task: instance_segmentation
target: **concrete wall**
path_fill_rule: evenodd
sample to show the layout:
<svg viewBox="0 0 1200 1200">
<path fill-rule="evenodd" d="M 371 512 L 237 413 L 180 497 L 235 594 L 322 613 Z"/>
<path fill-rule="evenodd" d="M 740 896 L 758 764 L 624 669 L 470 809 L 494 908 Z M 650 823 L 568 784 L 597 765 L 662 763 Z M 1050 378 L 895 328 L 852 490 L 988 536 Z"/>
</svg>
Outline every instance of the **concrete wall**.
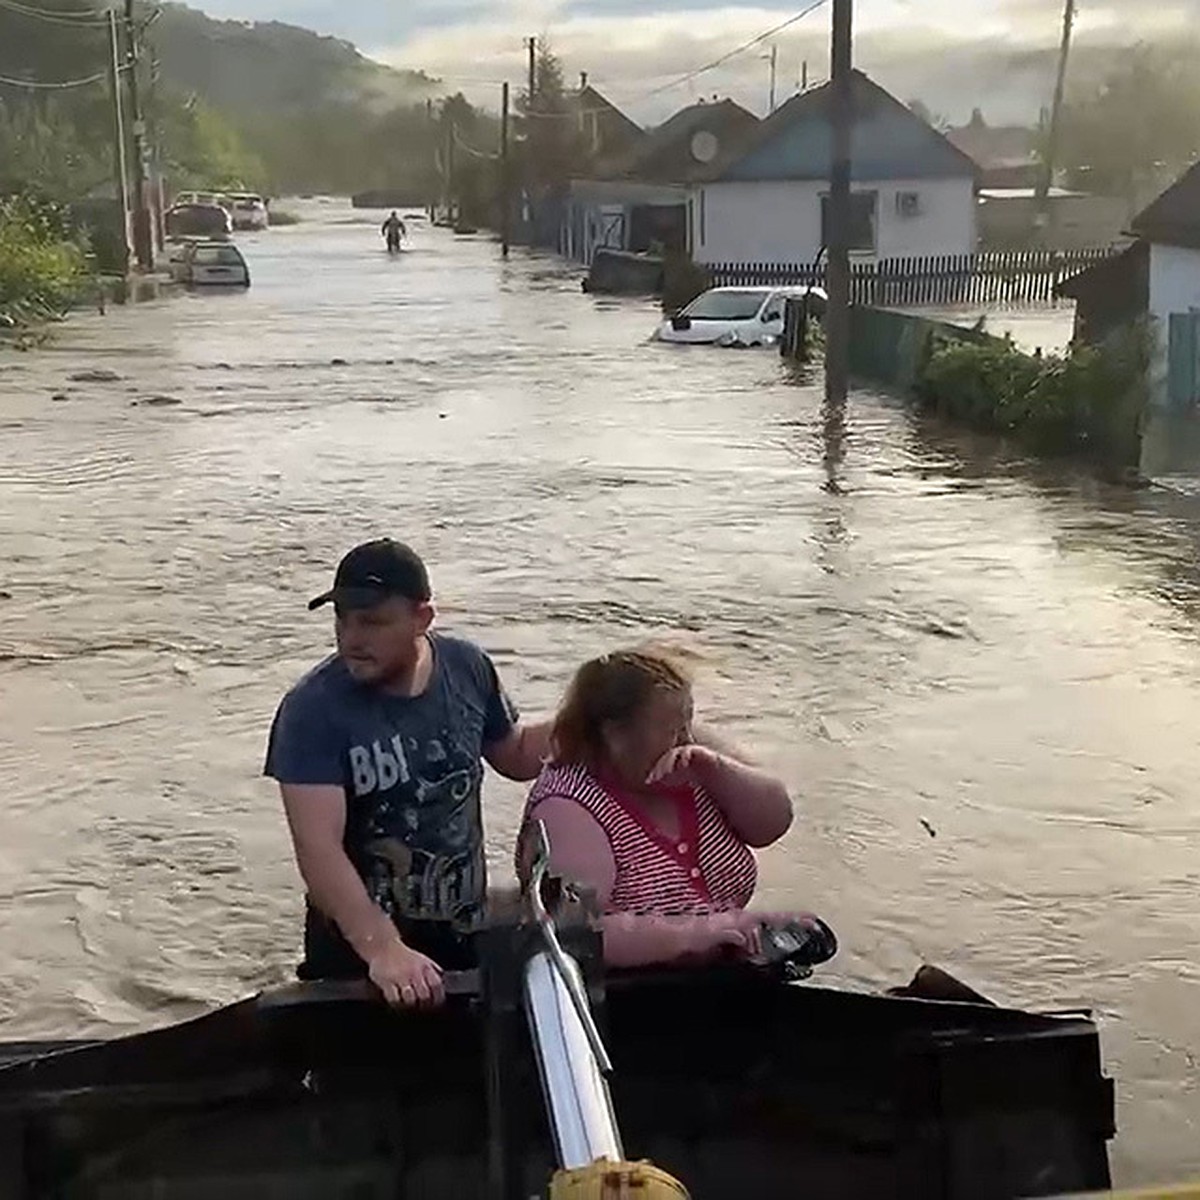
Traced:
<svg viewBox="0 0 1200 1200">
<path fill-rule="evenodd" d="M 690 202 L 693 258 L 700 263 L 737 262 L 812 262 L 821 248 L 821 195 L 827 191 L 827 183 L 807 181 L 718 182 L 693 189 Z M 962 179 L 894 180 L 854 183 L 853 192 L 877 192 L 874 250 L 854 255 L 861 259 L 972 253 L 976 247 L 975 206 L 972 180 Z M 904 216 L 897 210 L 897 193 L 912 192 L 919 196 L 917 215 Z"/>
</svg>

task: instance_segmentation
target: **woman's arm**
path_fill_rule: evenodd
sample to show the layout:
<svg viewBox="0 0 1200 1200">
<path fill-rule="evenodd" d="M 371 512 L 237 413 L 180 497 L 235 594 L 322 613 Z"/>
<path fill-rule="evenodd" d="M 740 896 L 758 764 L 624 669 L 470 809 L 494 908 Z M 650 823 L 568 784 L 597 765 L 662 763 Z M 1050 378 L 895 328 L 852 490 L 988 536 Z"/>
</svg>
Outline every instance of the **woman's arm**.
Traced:
<svg viewBox="0 0 1200 1200">
<path fill-rule="evenodd" d="M 780 779 L 766 771 L 745 764 L 703 745 L 692 744 L 679 747 L 669 752 L 652 771 L 647 782 L 690 782 L 700 784 L 722 810 L 736 834 L 749 846 L 759 848 L 772 844 L 786 833 L 793 819 L 792 803 L 786 787 Z"/>
<path fill-rule="evenodd" d="M 709 957 L 725 946 L 750 952 L 755 949 L 757 920 L 739 912 L 721 914 L 681 916 L 614 913 L 601 918 L 605 961 L 609 966 L 628 967 Z M 615 884 L 616 867 L 609 841 L 600 824 L 574 800 L 553 796 L 541 801 L 531 810 L 530 819 L 543 821 L 550 844 L 550 869 L 565 880 L 593 889 L 601 909 L 607 906 Z"/>
</svg>

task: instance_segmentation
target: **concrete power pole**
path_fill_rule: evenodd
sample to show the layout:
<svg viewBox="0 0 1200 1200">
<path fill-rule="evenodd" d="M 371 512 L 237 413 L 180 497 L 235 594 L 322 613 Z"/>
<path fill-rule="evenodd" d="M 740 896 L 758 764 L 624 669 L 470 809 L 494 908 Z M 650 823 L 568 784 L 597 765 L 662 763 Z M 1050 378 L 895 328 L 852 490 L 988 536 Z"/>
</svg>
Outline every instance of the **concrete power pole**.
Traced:
<svg viewBox="0 0 1200 1200">
<path fill-rule="evenodd" d="M 852 34 L 853 0 L 833 0 L 831 67 L 832 146 L 827 240 L 828 262 L 828 297 L 826 321 L 826 400 L 832 404 L 844 404 L 848 393 L 850 274 L 849 266 L 851 154 L 851 137 L 853 125 Z"/>
<path fill-rule="evenodd" d="M 154 270 L 154 244 L 147 183 L 148 167 L 146 124 L 139 97 L 139 35 L 135 19 L 134 0 L 125 0 L 125 17 L 127 40 L 127 74 L 133 133 L 133 176 L 134 186 L 133 209 L 133 240 L 135 256 L 140 269 L 147 272 Z"/>
<path fill-rule="evenodd" d="M 115 11 L 109 8 L 108 15 L 110 50 L 110 85 L 113 113 L 113 163 L 117 202 L 120 206 L 121 220 L 121 275 L 128 274 L 130 257 L 130 212 L 126 150 L 120 71 L 120 56 L 119 35 Z"/>
</svg>

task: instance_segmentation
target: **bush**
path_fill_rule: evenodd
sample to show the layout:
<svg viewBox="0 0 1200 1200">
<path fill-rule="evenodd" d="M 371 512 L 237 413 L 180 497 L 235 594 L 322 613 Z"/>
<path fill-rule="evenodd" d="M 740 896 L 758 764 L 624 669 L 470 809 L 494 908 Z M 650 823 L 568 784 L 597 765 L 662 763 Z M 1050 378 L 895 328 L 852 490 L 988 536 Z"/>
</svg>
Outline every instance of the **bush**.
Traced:
<svg viewBox="0 0 1200 1200">
<path fill-rule="evenodd" d="M 1040 453 L 1085 453 L 1116 465 L 1136 465 L 1139 457 L 1141 424 L 1147 400 L 1146 373 L 1150 356 L 1150 339 L 1144 323 L 1124 329 L 1101 347 L 1076 346 L 1065 356 L 1033 357 L 1020 352 L 1007 340 L 982 343 L 937 339 L 916 381 L 917 396 L 925 406 L 977 428 L 1014 435 Z"/>
<path fill-rule="evenodd" d="M 0 324 L 10 328 L 61 315 L 77 297 L 86 275 L 85 248 L 68 236 L 66 218 L 61 209 L 24 195 L 0 201 Z"/>
</svg>

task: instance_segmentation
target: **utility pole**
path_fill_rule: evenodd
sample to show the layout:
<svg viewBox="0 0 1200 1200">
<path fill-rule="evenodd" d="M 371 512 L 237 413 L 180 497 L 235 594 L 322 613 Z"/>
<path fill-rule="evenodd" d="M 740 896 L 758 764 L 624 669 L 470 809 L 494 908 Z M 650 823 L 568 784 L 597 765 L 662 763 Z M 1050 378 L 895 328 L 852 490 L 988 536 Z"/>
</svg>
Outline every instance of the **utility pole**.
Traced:
<svg viewBox="0 0 1200 1200">
<path fill-rule="evenodd" d="M 774 113 L 776 106 L 776 94 L 777 60 L 778 46 L 773 44 L 770 53 L 770 77 L 769 100 L 769 114 Z"/>
<path fill-rule="evenodd" d="M 454 188 L 455 134 L 455 128 L 452 114 L 443 107 L 443 118 L 445 125 L 446 197 L 446 219 L 452 227 L 456 225 Z"/>
<path fill-rule="evenodd" d="M 426 132 L 430 155 L 427 200 L 428 217 L 431 223 L 436 220 L 437 197 L 437 180 L 440 173 L 438 161 L 437 138 L 433 113 L 433 102 L 431 98 L 426 99 Z"/>
<path fill-rule="evenodd" d="M 130 256 L 130 211 L 125 147 L 126 149 L 119 61 L 120 57 L 118 28 L 115 11 L 109 8 L 108 15 L 110 50 L 110 87 L 113 110 L 113 162 L 117 201 L 120 205 L 121 223 L 121 272 L 123 276 L 128 273 Z"/>
<path fill-rule="evenodd" d="M 806 59 L 802 61 L 800 85 L 801 91 L 802 93 L 806 91 L 808 87 L 808 63 Z"/>
<path fill-rule="evenodd" d="M 511 182 L 509 148 L 510 85 L 507 81 L 502 84 L 501 125 L 501 218 L 502 256 L 507 258 L 510 250 L 511 230 L 511 203 L 510 188 Z"/>
<path fill-rule="evenodd" d="M 826 400 L 831 404 L 844 404 L 848 391 L 850 274 L 849 267 L 851 140 L 853 124 L 852 31 L 853 19 L 853 0 L 833 0 L 831 66 L 832 145 L 828 210 L 827 248 L 828 254 L 826 336 Z"/>
<path fill-rule="evenodd" d="M 140 105 L 138 71 L 140 58 L 138 43 L 138 32 L 135 19 L 135 0 L 125 0 L 125 16 L 127 43 L 127 77 L 131 111 L 134 155 L 133 168 L 134 191 L 133 238 L 135 256 L 140 269 L 147 272 L 154 270 L 154 253 L 152 227 L 148 203 L 146 131 L 145 119 Z"/>
<path fill-rule="evenodd" d="M 161 151 L 162 132 L 161 127 L 158 86 L 160 77 L 160 64 L 157 56 L 151 56 L 148 92 L 148 106 L 152 131 L 150 150 L 151 200 L 153 211 L 154 240 L 157 251 L 161 253 L 164 249 L 165 241 L 164 213 L 165 209 L 165 191 L 162 168 Z"/>
<path fill-rule="evenodd" d="M 1053 180 L 1069 50 L 1075 16 L 1076 0 L 1065 0 L 1063 26 L 1055 88 L 1042 168 L 1039 173 L 1035 209 L 1039 236 L 1043 241 L 1049 233 L 1049 192 Z"/>
<path fill-rule="evenodd" d="M 528 87 L 529 109 L 532 110 L 534 106 L 534 98 L 537 90 L 536 65 L 537 37 L 529 37 L 526 42 L 528 51 Z"/>
</svg>

